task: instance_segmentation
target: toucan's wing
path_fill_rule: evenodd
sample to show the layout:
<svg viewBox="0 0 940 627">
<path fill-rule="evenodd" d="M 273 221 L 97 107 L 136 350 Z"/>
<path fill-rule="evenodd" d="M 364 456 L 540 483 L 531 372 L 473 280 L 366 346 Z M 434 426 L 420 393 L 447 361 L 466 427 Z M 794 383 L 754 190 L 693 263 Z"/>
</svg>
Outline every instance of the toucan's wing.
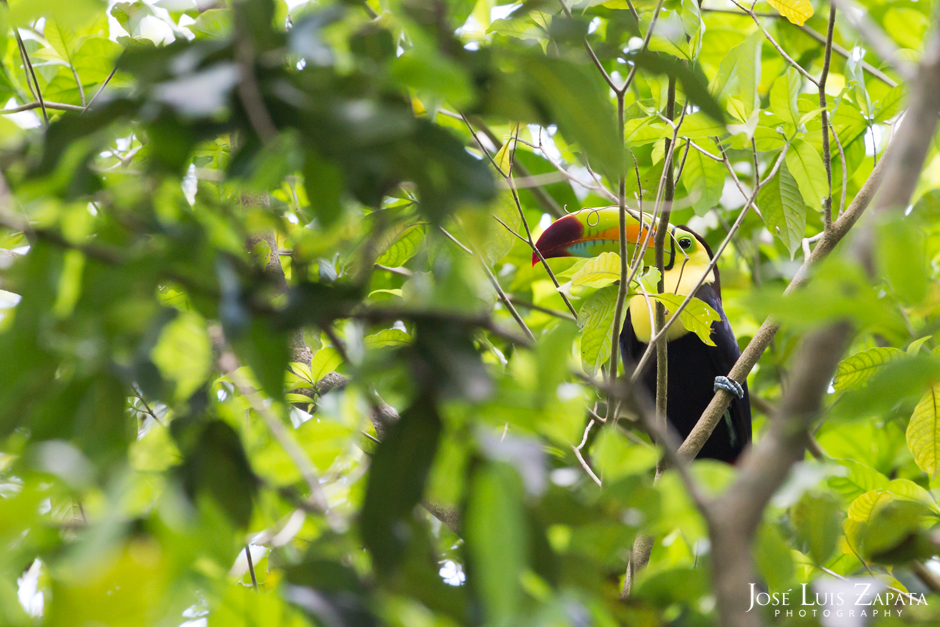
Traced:
<svg viewBox="0 0 940 627">
<path fill-rule="evenodd" d="M 715 343 L 716 347 L 709 347 L 708 353 L 713 362 L 716 372 L 726 377 L 741 354 L 740 350 L 729 322 L 723 310 L 720 297 L 714 287 L 709 284 L 703 284 L 696 293 L 696 297 L 708 304 L 720 315 L 720 320 L 713 323 L 711 338 Z M 741 447 L 750 442 L 752 436 L 749 394 L 746 381 L 740 381 L 744 391 L 744 398 L 732 400 L 729 409 L 731 422 L 735 429 L 737 436 L 741 438 Z"/>
</svg>

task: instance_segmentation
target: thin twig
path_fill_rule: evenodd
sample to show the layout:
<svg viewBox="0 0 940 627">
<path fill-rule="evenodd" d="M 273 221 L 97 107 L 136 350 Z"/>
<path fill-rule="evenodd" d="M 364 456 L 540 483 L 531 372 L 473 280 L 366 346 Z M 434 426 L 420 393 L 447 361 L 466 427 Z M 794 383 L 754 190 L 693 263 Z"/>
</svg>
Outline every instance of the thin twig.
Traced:
<svg viewBox="0 0 940 627">
<path fill-rule="evenodd" d="M 835 129 L 830 122 L 830 127 L 838 149 L 841 158 L 842 184 L 840 204 L 838 214 L 838 218 L 841 218 L 844 212 L 847 190 L 847 166 L 842 145 Z"/>
<path fill-rule="evenodd" d="M 534 254 L 538 257 L 543 267 L 546 271 L 556 288 L 557 293 L 561 296 L 567 307 L 573 316 L 577 317 L 577 312 L 566 295 L 559 290 L 560 284 L 551 268 L 542 254 L 538 249 L 533 239 L 522 207 L 516 189 L 511 186 L 510 190 L 526 233 L 527 241 Z M 506 180 L 512 181 L 511 177 Z"/>
<path fill-rule="evenodd" d="M 251 580 L 253 588 L 257 591 L 258 589 L 258 584 L 255 573 L 252 557 L 250 551 L 249 545 L 246 544 L 244 548 L 245 553 Z"/>
<path fill-rule="evenodd" d="M 83 107 L 76 105 L 49 102 L 39 103 L 38 101 L 19 106 L 6 109 L 0 109 L 0 115 L 7 115 L 40 108 L 44 105 L 46 109 L 51 110 L 73 111 L 78 112 L 84 111 Z"/>
<path fill-rule="evenodd" d="M 143 397 L 143 396 L 138 387 L 135 391 L 135 395 L 138 399 L 144 406 L 144 413 L 148 414 L 153 420 L 162 426 L 166 427 L 165 423 L 157 417 L 155 413 Z"/>
<path fill-rule="evenodd" d="M 828 195 L 824 202 L 824 230 L 830 230 L 832 226 L 832 173 L 831 152 L 829 138 L 829 121 L 827 99 L 825 89 L 830 67 L 832 44 L 836 14 L 836 5 L 832 4 L 830 11 L 823 65 L 818 84 L 819 103 L 821 108 L 821 123 L 823 158 L 828 184 Z"/>
<path fill-rule="evenodd" d="M 507 309 L 512 317 L 520 327 L 530 341 L 535 341 L 535 337 L 522 318 L 512 303 L 511 299 L 507 296 L 485 261 L 481 254 L 477 253 L 476 255 L 497 293 L 500 300 Z"/>
<path fill-rule="evenodd" d="M 24 64 L 24 72 L 26 73 L 27 85 L 29 86 L 31 77 L 33 85 L 30 89 L 34 96 L 37 100 L 41 109 L 45 123 L 49 124 L 49 118 L 35 72 L 27 52 L 22 38 L 19 32 L 18 28 L 14 27 L 13 29 L 21 57 Z"/>
<path fill-rule="evenodd" d="M 618 141 L 621 147 L 620 172 L 618 187 L 619 242 L 620 264 L 620 280 L 615 308 L 611 337 L 610 359 L 608 369 L 608 379 L 611 383 L 617 379 L 619 364 L 619 340 L 623 315 L 623 309 L 628 289 L 628 272 L 626 226 L 626 199 L 625 195 L 626 177 L 623 140 L 625 132 L 624 105 L 625 97 L 623 92 L 617 91 L 617 103 Z M 607 407 L 607 421 L 615 415 L 615 405 L 611 396 L 608 396 Z"/>
<path fill-rule="evenodd" d="M 108 75 L 105 80 L 92 97 L 86 105 L 85 110 L 91 107 L 94 102 L 103 91 L 115 74 L 117 69 L 116 65 Z"/>
<path fill-rule="evenodd" d="M 86 106 L 86 99 L 83 86 L 77 71 L 74 66 L 70 66 L 79 91 L 81 103 L 83 108 L 87 107 Z"/>
<path fill-rule="evenodd" d="M 566 312 L 544 307 L 515 297 L 511 295 L 507 295 L 511 302 L 521 307 L 541 312 L 554 317 L 574 322 L 578 321 L 576 317 Z"/>
<path fill-rule="evenodd" d="M 581 443 L 576 446 L 571 446 L 579 462 L 583 468 L 591 478 L 599 487 L 602 486 L 602 482 L 593 471 L 582 455 L 581 450 L 585 445 L 588 439 L 591 430 L 596 421 L 592 417 L 585 429 Z"/>
<path fill-rule="evenodd" d="M 528 240 L 522 236 L 514 230 L 501 219 L 497 216 L 493 215 L 492 217 L 504 227 L 507 231 L 520 240 L 528 245 Z"/>
</svg>

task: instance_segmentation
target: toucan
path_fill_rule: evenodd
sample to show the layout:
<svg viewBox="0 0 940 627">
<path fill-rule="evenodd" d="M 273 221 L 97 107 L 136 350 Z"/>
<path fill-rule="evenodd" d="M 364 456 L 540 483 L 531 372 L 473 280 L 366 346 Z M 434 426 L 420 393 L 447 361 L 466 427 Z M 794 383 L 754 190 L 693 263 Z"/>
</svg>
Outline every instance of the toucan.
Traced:
<svg viewBox="0 0 940 627">
<path fill-rule="evenodd" d="M 667 331 L 667 418 L 683 439 L 687 437 L 718 389 L 726 389 L 735 397 L 697 457 L 734 463 L 752 437 L 750 402 L 746 381 L 736 382 L 727 376 L 741 353 L 722 306 L 720 276 L 717 267 L 709 269 L 713 254 L 705 239 L 685 226 L 670 226 L 664 249 L 664 291 L 687 296 L 707 271 L 704 281 L 693 295 L 708 304 L 721 318 L 712 323 L 710 337 L 715 346 L 710 346 L 676 320 Z M 619 208 L 607 207 L 581 210 L 558 219 L 542 233 L 535 247 L 543 258 L 566 257 L 594 257 L 604 252 L 620 252 Z M 652 322 L 645 296 L 641 293 L 631 295 L 620 336 L 620 347 L 625 371 L 630 372 L 646 349 L 651 337 Z M 655 228 L 649 217 L 637 216 L 631 212 L 626 215 L 627 252 L 632 260 L 647 241 L 642 264 L 653 267 L 655 256 L 651 231 Z M 656 397 L 656 361 L 654 352 L 640 379 L 651 396 Z M 537 253 L 533 252 L 533 266 L 539 261 Z"/>
</svg>

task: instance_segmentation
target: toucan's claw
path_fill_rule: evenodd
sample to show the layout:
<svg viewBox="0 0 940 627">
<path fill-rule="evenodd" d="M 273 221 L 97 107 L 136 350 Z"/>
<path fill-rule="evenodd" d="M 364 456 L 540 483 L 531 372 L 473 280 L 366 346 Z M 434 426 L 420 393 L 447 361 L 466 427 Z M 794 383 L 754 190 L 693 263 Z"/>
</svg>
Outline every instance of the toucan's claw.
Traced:
<svg viewBox="0 0 940 627">
<path fill-rule="evenodd" d="M 743 399 L 744 395 L 744 390 L 741 384 L 726 376 L 715 376 L 713 391 L 717 392 L 720 388 L 735 395 L 739 399 Z"/>
</svg>

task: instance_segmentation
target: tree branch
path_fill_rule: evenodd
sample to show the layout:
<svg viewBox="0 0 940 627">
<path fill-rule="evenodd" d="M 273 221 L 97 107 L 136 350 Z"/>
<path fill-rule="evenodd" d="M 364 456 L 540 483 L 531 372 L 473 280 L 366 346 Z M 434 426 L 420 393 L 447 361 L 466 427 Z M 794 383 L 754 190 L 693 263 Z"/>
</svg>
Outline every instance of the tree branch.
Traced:
<svg viewBox="0 0 940 627">
<path fill-rule="evenodd" d="M 851 338 L 853 328 L 846 322 L 839 322 L 806 335 L 795 361 L 794 374 L 781 402 L 779 414 L 770 424 L 767 434 L 745 453 L 737 479 L 716 501 L 715 516 L 709 526 L 712 543 L 712 564 L 718 608 L 722 627 L 751 627 L 761 624 L 758 615 L 747 611 L 749 583 L 755 581 L 751 559 L 751 545 L 766 505 L 785 480 L 793 464 L 802 459 L 810 430 L 819 412 L 831 378 Z M 875 198 L 873 213 L 848 251 L 873 275 L 873 223 L 882 213 L 902 212 L 910 202 L 937 126 L 940 104 L 935 94 L 940 93 L 940 30 L 939 26 L 927 45 L 917 78 L 912 83 L 909 108 L 887 153 L 881 161 L 885 183 Z M 814 258 L 826 240 L 825 236 L 813 254 Z M 838 221 L 831 231 L 840 229 Z"/>
</svg>

